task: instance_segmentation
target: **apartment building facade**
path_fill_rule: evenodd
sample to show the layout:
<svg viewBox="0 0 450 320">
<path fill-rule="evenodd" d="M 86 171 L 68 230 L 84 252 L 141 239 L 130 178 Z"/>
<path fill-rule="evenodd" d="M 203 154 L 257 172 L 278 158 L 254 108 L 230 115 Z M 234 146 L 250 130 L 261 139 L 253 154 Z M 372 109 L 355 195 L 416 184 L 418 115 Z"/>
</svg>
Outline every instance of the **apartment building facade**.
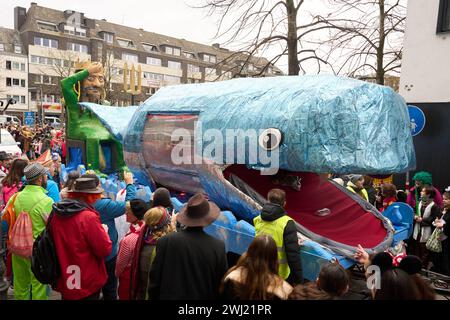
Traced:
<svg viewBox="0 0 450 320">
<path fill-rule="evenodd" d="M 441 189 L 450 185 L 450 172 L 447 167 L 450 162 L 450 106 L 450 9 L 450 0 L 408 0 L 408 7 L 400 83 L 400 93 L 405 99 L 408 104 L 418 106 L 424 112 L 426 119 L 425 127 L 421 133 L 413 138 L 416 150 L 418 171 L 430 171 L 433 175 L 433 183 Z"/>
<path fill-rule="evenodd" d="M 16 103 L 8 105 L 7 113 L 21 116 L 20 115 L 25 111 L 29 111 L 28 80 L 28 62 L 27 55 L 24 54 L 24 49 L 19 34 L 15 30 L 4 28 L 0 28 L 0 101 L 4 102 L 0 110 L 4 110 L 9 100 L 13 99 Z"/>
<path fill-rule="evenodd" d="M 102 62 L 105 68 L 106 80 L 106 99 L 116 106 L 126 106 L 132 103 L 139 105 L 163 86 L 185 83 L 194 83 L 228 79 L 233 77 L 245 59 L 234 59 L 232 65 L 219 63 L 234 53 L 217 45 L 209 46 L 116 24 L 106 21 L 86 17 L 83 13 L 70 10 L 60 11 L 40 6 L 31 2 L 29 9 L 18 7 L 14 8 L 14 29 L 19 33 L 28 56 L 30 87 L 35 88 L 30 93 L 30 108 L 41 109 L 47 114 L 60 114 L 62 110 L 59 80 L 73 73 L 76 62 L 88 60 Z M 252 58 L 243 66 L 248 75 L 261 73 L 265 76 L 279 75 L 283 73 L 264 58 Z M 124 80 L 128 85 L 133 66 L 135 71 L 136 84 L 141 83 L 141 92 L 131 92 L 129 86 L 125 89 Z M 137 70 L 142 70 L 138 79 Z"/>
</svg>

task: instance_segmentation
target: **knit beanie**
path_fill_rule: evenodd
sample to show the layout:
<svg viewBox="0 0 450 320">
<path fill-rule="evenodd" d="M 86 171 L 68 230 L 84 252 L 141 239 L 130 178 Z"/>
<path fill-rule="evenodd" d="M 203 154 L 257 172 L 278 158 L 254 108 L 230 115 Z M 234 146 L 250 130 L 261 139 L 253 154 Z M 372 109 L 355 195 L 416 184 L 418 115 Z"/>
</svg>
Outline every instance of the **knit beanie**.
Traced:
<svg viewBox="0 0 450 320">
<path fill-rule="evenodd" d="M 419 181 L 423 183 L 425 185 L 432 185 L 432 176 L 430 173 L 423 171 L 416 173 L 413 178 L 413 181 Z"/>
</svg>

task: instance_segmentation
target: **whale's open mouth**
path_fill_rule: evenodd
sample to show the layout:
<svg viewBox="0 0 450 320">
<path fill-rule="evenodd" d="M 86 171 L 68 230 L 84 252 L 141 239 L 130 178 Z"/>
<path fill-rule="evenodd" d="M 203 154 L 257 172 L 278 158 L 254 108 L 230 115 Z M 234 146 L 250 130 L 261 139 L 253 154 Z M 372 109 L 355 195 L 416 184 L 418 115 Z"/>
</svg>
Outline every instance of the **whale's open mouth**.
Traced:
<svg viewBox="0 0 450 320">
<path fill-rule="evenodd" d="M 286 209 L 289 215 L 301 225 L 308 233 L 313 235 L 314 240 L 324 243 L 335 242 L 346 246 L 355 247 L 359 244 L 366 248 L 376 248 L 386 240 L 388 231 L 384 222 L 379 218 L 371 205 L 359 200 L 334 183 L 325 179 L 321 179 L 319 175 L 312 173 L 281 171 L 278 176 L 264 176 L 257 170 L 248 169 L 245 165 L 230 165 L 223 172 L 225 178 L 229 181 L 238 189 L 249 196 L 258 203 L 263 204 L 269 189 L 278 188 L 284 190 L 287 198 Z"/>
</svg>

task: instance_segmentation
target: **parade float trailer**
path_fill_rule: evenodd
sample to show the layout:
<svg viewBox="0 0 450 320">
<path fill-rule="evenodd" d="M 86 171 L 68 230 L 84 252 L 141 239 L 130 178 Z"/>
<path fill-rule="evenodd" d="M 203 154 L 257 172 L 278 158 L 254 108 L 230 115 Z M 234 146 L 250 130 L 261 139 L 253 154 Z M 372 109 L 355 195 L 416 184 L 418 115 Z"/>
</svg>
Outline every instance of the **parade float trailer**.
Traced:
<svg viewBox="0 0 450 320">
<path fill-rule="evenodd" d="M 290 76 L 286 77 L 239 79 L 210 83 L 171 86 L 163 88 L 139 107 L 118 108 L 82 103 L 82 109 L 95 114 L 101 122 L 122 144 L 126 164 L 136 175 L 140 184 L 140 197 L 148 200 L 155 186 L 165 186 L 175 194 L 203 192 L 223 210 L 221 216 L 204 230 L 225 242 L 227 251 L 242 254 L 253 239 L 255 231 L 251 221 L 259 214 L 268 191 L 273 188 L 282 188 L 287 194 L 287 212 L 296 221 L 299 237 L 303 239 L 301 254 L 305 278 L 312 280 L 316 278 L 322 263 L 335 258 L 346 268 L 356 264 L 352 257 L 359 243 L 370 252 L 386 251 L 408 236 L 412 223 L 412 213 L 400 205 L 387 212 L 391 220 L 379 213 L 374 207 L 346 189 L 326 178 L 323 173 L 339 173 L 382 174 L 406 172 L 415 168 L 415 156 L 406 104 L 403 99 L 390 88 L 343 77 L 327 76 Z M 112 177 L 102 180 L 106 192 L 112 195 L 121 189 L 121 182 Z M 68 168 L 73 170 L 81 162 L 83 150 L 74 148 L 69 151 L 71 158 Z M 252 129 L 259 133 L 256 137 L 257 150 L 265 152 L 265 158 L 252 151 Z M 242 141 L 236 145 L 226 138 L 231 132 Z M 180 209 L 186 200 L 173 197 L 175 208 Z M 273 168 L 276 161 L 277 175 L 267 175 Z M 175 161 L 174 154 L 183 155 Z M 275 155 L 270 164 L 266 160 Z"/>
</svg>

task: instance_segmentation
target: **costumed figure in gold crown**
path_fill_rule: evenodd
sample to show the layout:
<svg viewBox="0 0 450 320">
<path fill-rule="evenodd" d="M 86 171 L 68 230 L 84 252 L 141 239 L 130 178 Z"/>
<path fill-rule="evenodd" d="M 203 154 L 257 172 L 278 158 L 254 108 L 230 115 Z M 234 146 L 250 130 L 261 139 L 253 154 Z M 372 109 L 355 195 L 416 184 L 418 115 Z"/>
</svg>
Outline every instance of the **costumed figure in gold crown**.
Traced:
<svg viewBox="0 0 450 320">
<path fill-rule="evenodd" d="M 66 109 L 67 121 L 66 131 L 68 154 L 70 154 L 70 148 L 81 148 L 83 152 L 83 161 L 86 165 L 86 168 L 98 172 L 105 172 L 106 164 L 103 147 L 110 148 L 112 169 L 121 172 L 127 169 L 124 161 L 122 144 L 109 132 L 95 115 L 87 109 L 82 107 L 78 102 L 90 102 L 105 105 L 110 105 L 105 99 L 105 83 L 104 70 L 101 63 L 87 61 L 76 65 L 75 74 L 61 81 L 61 85 Z"/>
</svg>

